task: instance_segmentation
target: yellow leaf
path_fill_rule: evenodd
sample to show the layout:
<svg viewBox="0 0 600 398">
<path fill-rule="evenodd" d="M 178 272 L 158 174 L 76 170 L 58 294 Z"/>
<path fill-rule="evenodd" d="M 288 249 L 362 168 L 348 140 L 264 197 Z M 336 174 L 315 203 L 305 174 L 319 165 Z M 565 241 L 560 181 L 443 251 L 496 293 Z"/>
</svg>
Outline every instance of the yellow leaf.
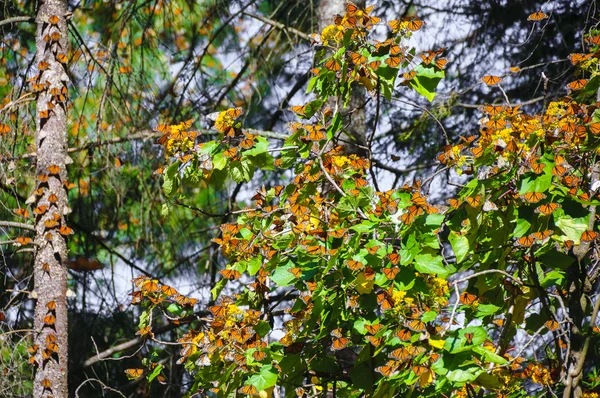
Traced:
<svg viewBox="0 0 600 398">
<path fill-rule="evenodd" d="M 430 338 L 429 340 L 429 344 L 433 347 L 435 348 L 442 349 L 443 348 L 445 344 L 445 340 L 441 339 L 438 339 L 440 340 Z"/>
<path fill-rule="evenodd" d="M 356 287 L 357 291 L 361 294 L 369 294 L 373 289 L 374 284 L 374 280 L 369 280 L 365 278 L 364 272 L 362 272 L 357 276 L 356 281 L 357 285 Z"/>
</svg>

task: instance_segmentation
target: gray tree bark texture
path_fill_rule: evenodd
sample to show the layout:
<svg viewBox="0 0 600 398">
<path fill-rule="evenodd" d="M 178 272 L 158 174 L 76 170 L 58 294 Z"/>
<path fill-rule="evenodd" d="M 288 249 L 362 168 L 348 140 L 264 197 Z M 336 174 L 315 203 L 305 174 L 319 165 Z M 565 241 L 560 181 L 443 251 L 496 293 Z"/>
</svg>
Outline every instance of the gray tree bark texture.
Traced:
<svg viewBox="0 0 600 398">
<path fill-rule="evenodd" d="M 348 134 L 339 137 L 340 141 L 346 148 L 346 153 L 356 153 L 364 156 L 368 154 L 365 149 L 366 145 L 366 113 L 365 109 L 366 99 L 366 92 L 364 87 L 358 84 L 354 84 L 348 107 L 348 109 L 342 109 L 341 112 L 344 117 L 344 125 Z M 319 6 L 318 25 L 319 33 L 327 26 L 333 24 L 333 19 L 336 14 L 344 15 L 346 13 L 345 0 L 320 0 Z M 354 2 L 358 7 L 365 8 L 365 0 L 360 0 Z"/>
<path fill-rule="evenodd" d="M 38 71 L 34 91 L 38 91 L 36 110 L 37 189 L 32 196 L 35 208 L 42 209 L 47 206 L 45 212 L 38 211 L 35 224 L 36 236 L 35 240 L 34 289 L 37 295 L 34 320 L 36 352 L 34 356 L 37 367 L 34 382 L 33 398 L 47 397 L 64 398 L 68 397 L 68 354 L 67 283 L 67 249 L 65 235 L 69 234 L 64 217 L 68 213 L 66 184 L 67 144 L 67 92 L 68 76 L 66 72 L 66 59 L 68 53 L 67 4 L 67 0 L 40 0 L 35 21 L 37 25 L 36 40 L 36 64 Z"/>
</svg>

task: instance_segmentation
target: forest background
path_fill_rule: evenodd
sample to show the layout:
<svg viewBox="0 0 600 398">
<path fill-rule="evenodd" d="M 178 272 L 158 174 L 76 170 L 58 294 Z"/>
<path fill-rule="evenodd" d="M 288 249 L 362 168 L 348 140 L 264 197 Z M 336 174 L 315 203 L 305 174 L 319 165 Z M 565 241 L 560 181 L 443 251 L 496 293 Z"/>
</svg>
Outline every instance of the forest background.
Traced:
<svg viewBox="0 0 600 398">
<path fill-rule="evenodd" d="M 224 140 L 243 126 L 255 141 L 250 147 L 269 145 L 269 156 L 298 150 L 302 143 L 290 143 L 288 125 L 308 110 L 289 110 L 317 97 L 350 95 L 322 89 L 332 82 L 314 80 L 316 67 L 336 72 L 336 57 L 328 68 L 320 64 L 332 54 L 322 51 L 324 35 L 310 36 L 333 24 L 345 30 L 352 10 L 340 1 L 89 1 L 6 1 L 0 11 L 1 48 L 0 89 L 0 212 L 2 277 L 0 287 L 1 396 L 67 396 L 67 383 L 71 395 L 94 396 L 118 391 L 127 396 L 181 396 L 195 393 L 211 377 L 192 365 L 209 368 L 184 344 L 197 330 L 207 330 L 219 315 L 214 312 L 231 304 L 217 299 L 218 293 L 233 295 L 255 280 L 251 266 L 231 267 L 231 252 L 223 254 L 224 225 L 235 225 L 247 207 L 274 196 L 271 188 L 290 183 L 301 170 L 293 167 L 268 167 L 255 160 L 253 172 L 229 170 L 219 178 L 196 177 L 195 184 L 156 173 L 184 151 L 165 144 L 176 131 L 197 131 L 198 141 Z M 398 84 L 411 79 L 412 61 L 399 70 L 400 76 L 385 93 L 382 73 L 351 95 L 343 124 L 347 135 L 364 139 L 339 140 L 369 161 L 364 177 L 378 193 L 416 189 L 427 198 L 427 206 L 441 205 L 462 191 L 461 199 L 477 196 L 463 189 L 470 180 L 485 180 L 480 165 L 452 162 L 493 116 L 485 104 L 517 106 L 529 115 L 548 114 L 552 101 L 585 87 L 580 103 L 594 105 L 596 92 L 598 11 L 596 1 L 416 1 L 380 1 L 367 13 L 359 2 L 357 11 L 382 21 L 359 22 L 379 41 L 402 34 L 403 53 L 435 58 L 435 83 Z M 600 383 L 594 364 L 593 309 L 598 301 L 596 254 L 573 254 L 592 286 L 582 294 L 592 305 L 583 305 L 581 343 L 589 352 L 574 362 L 585 375 L 571 374 L 569 360 L 556 355 L 560 341 L 576 337 L 571 305 L 551 296 L 524 293 L 521 285 L 534 284 L 531 273 L 504 267 L 505 277 L 485 284 L 504 283 L 506 291 L 524 296 L 522 332 L 499 332 L 497 337 L 534 347 L 523 366 L 491 382 L 467 371 L 454 378 L 434 367 L 431 355 L 416 354 L 407 367 L 377 361 L 373 351 L 371 393 L 385 395 L 380 378 L 400 374 L 406 383 L 393 388 L 470 395 L 489 393 L 592 395 Z M 511 303 L 485 301 L 483 288 L 467 278 L 460 286 L 439 268 L 429 274 L 450 280 L 439 296 L 448 296 L 446 315 L 453 309 L 480 320 L 508 310 Z M 292 283 L 273 275 L 275 283 L 265 310 L 271 342 L 286 336 L 285 313 L 304 293 Z M 304 394 L 348 394 L 369 391 L 364 381 L 357 382 L 342 368 L 337 375 L 323 375 L 320 368 L 306 368 Z M 594 144 L 570 150 L 580 158 L 572 169 L 582 181 L 593 174 Z M 567 264 L 561 270 L 542 268 L 540 287 L 568 289 Z M 461 238 L 445 242 L 440 247 L 463 261 L 486 243 L 471 241 L 459 252 Z M 343 349 L 323 352 L 323 357 L 334 358 L 352 344 L 334 328 L 320 331 L 324 344 L 344 344 Z M 238 376 L 234 387 L 218 383 L 222 393 L 252 392 L 247 377 Z M 266 376 L 277 372 L 263 365 L 257 373 L 267 394 L 282 394 Z M 379 288 L 368 291 L 378 303 L 372 311 L 381 311 L 388 281 L 377 281 Z M 453 337 L 456 341 L 481 344 L 479 332 L 464 330 Z M 481 211 L 507 196 L 501 193 L 469 205 Z M 510 368 L 502 360 L 475 353 L 479 369 L 494 363 Z M 587 130 L 597 121 L 591 106 L 578 121 Z M 391 330 L 371 333 L 364 326 L 351 333 L 392 339 Z M 172 287 L 182 295 L 152 296 L 154 280 L 157 288 Z M 594 230 L 595 213 L 581 222 L 590 228 L 571 227 L 578 234 Z M 519 245 L 531 230 L 508 236 L 508 246 Z M 363 261 L 395 254 L 391 240 L 389 252 L 362 254 Z M 553 315 L 548 319 L 529 318 L 547 304 Z M 435 346 L 434 332 L 427 330 L 428 337 L 411 341 L 410 348 L 428 340 Z M 590 197 L 578 201 L 585 213 L 596 205 Z M 228 108 L 236 124 L 218 126 Z M 381 194 L 377 206 L 403 199 Z M 426 23 L 395 29 L 385 22 Z M 571 54 L 579 54 L 592 63 L 582 68 Z M 68 360 L 68 382 L 57 365 Z M 53 292 L 64 292 L 64 306 L 52 297 Z M 592 176 L 575 196 L 592 189 Z M 482 79 L 500 76 L 500 87 Z M 287 265 L 284 271 L 297 278 L 295 266 Z M 349 283 L 360 287 L 361 270 Z M 197 161 L 207 162 L 206 153 L 197 152 Z M 328 103 L 311 104 L 310 114 Z M 345 22 L 334 22 L 335 14 L 346 15 Z M 439 320 L 418 318 L 432 327 Z M 563 164 L 554 158 L 548 170 Z M 536 257 L 524 250 L 516 257 Z M 306 268 L 298 279 L 308 281 Z"/>
</svg>

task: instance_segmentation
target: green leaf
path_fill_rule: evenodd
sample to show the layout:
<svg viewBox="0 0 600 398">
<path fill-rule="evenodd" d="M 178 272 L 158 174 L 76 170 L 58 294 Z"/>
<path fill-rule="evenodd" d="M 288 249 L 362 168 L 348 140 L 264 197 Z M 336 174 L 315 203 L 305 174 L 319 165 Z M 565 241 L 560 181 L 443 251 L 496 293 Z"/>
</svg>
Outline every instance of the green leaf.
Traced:
<svg viewBox="0 0 600 398">
<path fill-rule="evenodd" d="M 247 268 L 247 272 L 252 276 L 256 274 L 262 265 L 263 261 L 262 257 L 263 256 L 260 255 L 253 257 L 248 261 Z"/>
<path fill-rule="evenodd" d="M 415 256 L 415 267 L 417 271 L 421 273 L 432 274 L 437 274 L 439 277 L 444 278 L 454 273 L 456 270 L 453 266 L 449 264 L 448 267 L 444 266 L 441 256 L 435 256 L 435 257 L 428 253 Z"/>
<path fill-rule="evenodd" d="M 432 67 L 425 67 L 421 64 L 414 69 L 417 73 L 415 77 L 410 81 L 409 86 L 417 92 L 427 98 L 431 102 L 435 97 L 435 89 L 445 74 L 443 70 L 437 70 Z"/>
<path fill-rule="evenodd" d="M 274 386 L 278 379 L 278 375 L 277 371 L 273 366 L 269 365 L 265 365 L 260 369 L 260 373 L 252 376 L 247 380 L 246 385 L 251 385 L 255 387 L 260 391 L 262 391 Z"/>
<path fill-rule="evenodd" d="M 153 370 L 151 373 L 146 376 L 148 382 L 152 382 L 161 372 L 163 368 L 163 365 L 159 364 L 153 369 Z"/>
<path fill-rule="evenodd" d="M 556 211 L 554 213 L 560 213 L 555 216 L 554 220 L 557 227 L 565 234 L 567 238 L 566 240 L 572 240 L 575 244 L 579 244 L 582 233 L 588 229 L 588 224 L 587 217 L 576 218 L 572 218 L 568 215 L 564 214 L 559 214 L 562 212 Z"/>
<path fill-rule="evenodd" d="M 477 308 L 477 313 L 476 317 L 479 318 L 491 315 L 497 313 L 501 308 L 501 307 L 491 304 L 479 304 Z"/>
<path fill-rule="evenodd" d="M 473 351 L 481 355 L 482 357 L 482 361 L 487 361 L 502 365 L 508 362 L 507 359 L 492 352 L 483 347 L 484 346 L 477 345 L 472 348 Z"/>
<path fill-rule="evenodd" d="M 271 280 L 281 287 L 292 285 L 295 280 L 295 277 L 289 270 L 293 268 L 295 264 L 289 262 L 284 266 L 278 266 L 272 275 Z"/>
<path fill-rule="evenodd" d="M 451 231 L 448 238 L 452 248 L 456 257 L 457 263 L 460 264 L 469 254 L 469 241 L 467 237 L 459 234 L 453 231 Z"/>
<path fill-rule="evenodd" d="M 462 383 L 469 382 L 475 380 L 480 374 L 485 371 L 477 367 L 472 367 L 465 370 L 459 369 L 452 370 L 447 373 L 446 377 L 449 381 L 453 382 Z"/>
</svg>

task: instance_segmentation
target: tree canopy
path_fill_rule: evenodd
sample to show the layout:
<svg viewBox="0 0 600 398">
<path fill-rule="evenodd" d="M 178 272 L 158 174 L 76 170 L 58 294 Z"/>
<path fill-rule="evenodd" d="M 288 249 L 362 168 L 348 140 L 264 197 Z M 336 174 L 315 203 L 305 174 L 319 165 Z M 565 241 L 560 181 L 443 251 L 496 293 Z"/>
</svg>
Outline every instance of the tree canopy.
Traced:
<svg viewBox="0 0 600 398">
<path fill-rule="evenodd" d="M 2 12 L 2 105 L 0 112 L 2 293 L 0 297 L 0 350 L 5 377 L 0 386 L 6 396 L 68 396 L 88 396 L 100 393 L 163 396 L 551 396 L 592 397 L 600 394 L 600 377 L 595 359 L 600 338 L 597 204 L 600 168 L 596 160 L 600 131 L 598 66 L 600 39 L 594 7 L 570 2 L 505 4 L 501 2 L 382 2 L 372 5 L 324 0 L 319 3 L 263 1 L 39 3 L 11 1 Z M 341 9 L 339 15 L 323 15 L 330 5 Z"/>
</svg>

